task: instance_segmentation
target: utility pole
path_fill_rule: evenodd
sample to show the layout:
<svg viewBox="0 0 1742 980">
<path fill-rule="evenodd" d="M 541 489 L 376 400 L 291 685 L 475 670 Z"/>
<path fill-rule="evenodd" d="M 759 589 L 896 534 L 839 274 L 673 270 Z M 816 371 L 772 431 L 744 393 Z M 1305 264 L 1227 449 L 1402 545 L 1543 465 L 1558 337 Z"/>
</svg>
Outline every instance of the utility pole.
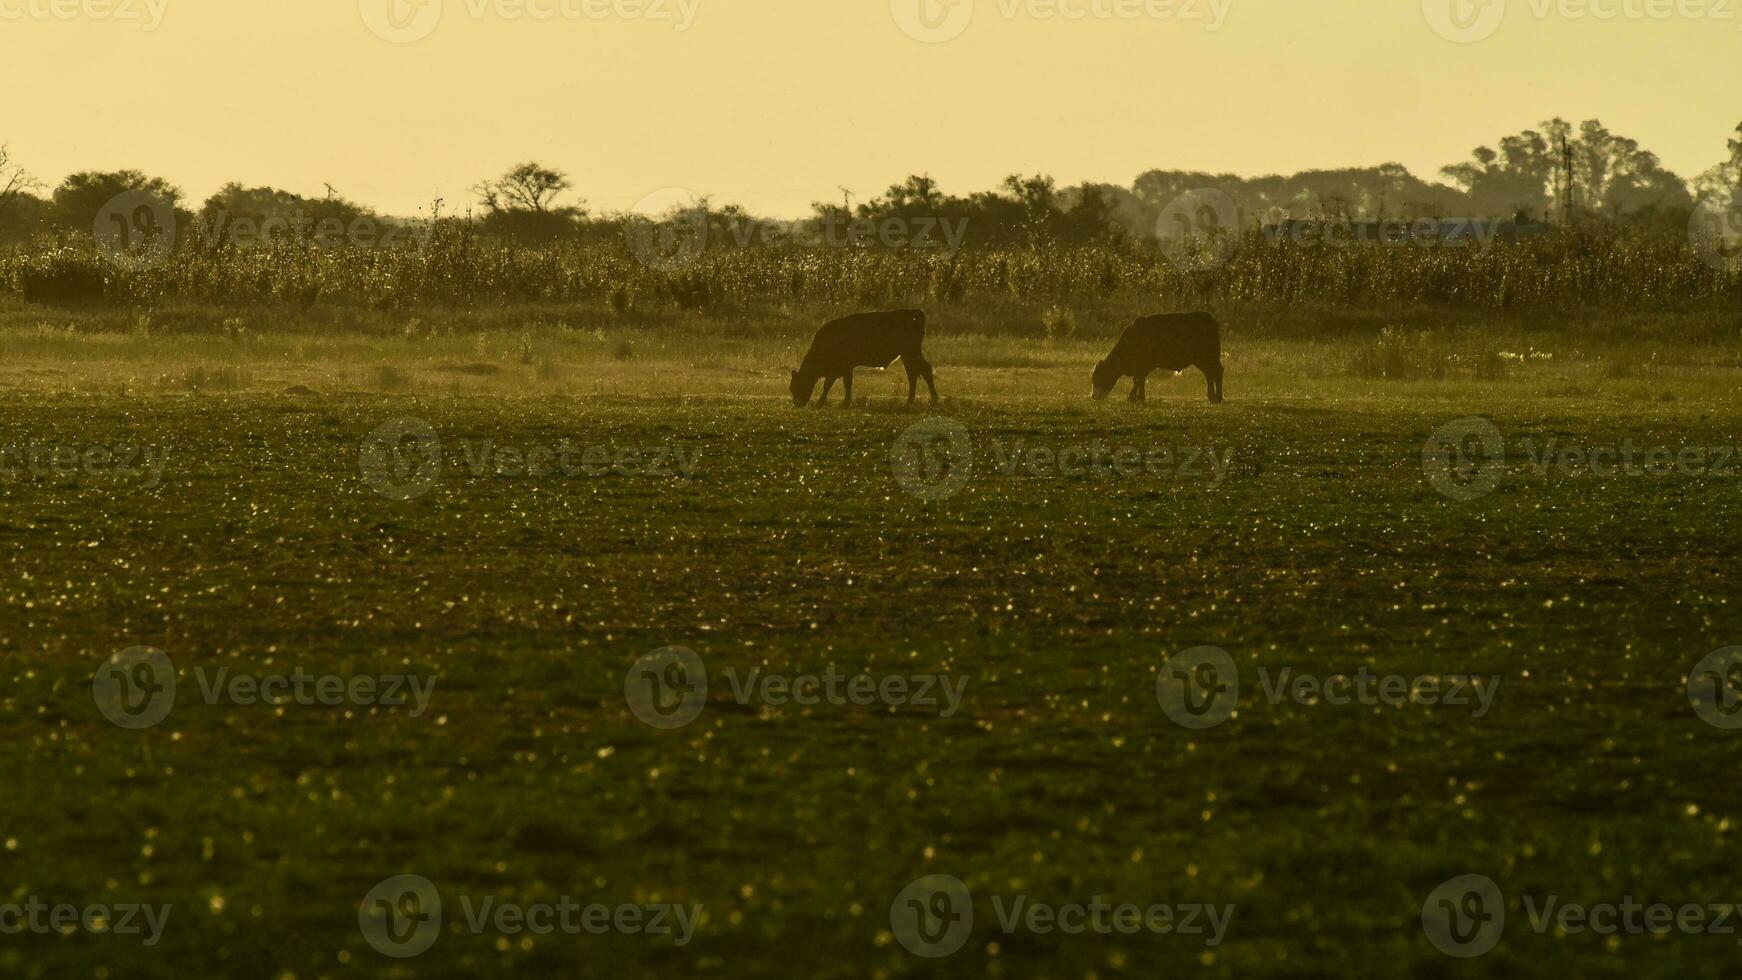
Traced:
<svg viewBox="0 0 1742 980">
<path fill-rule="evenodd" d="M 1563 135 L 1561 141 L 1563 196 L 1563 225 L 1570 228 L 1573 224 L 1576 212 L 1577 198 L 1574 176 L 1573 156 L 1569 140 Z"/>
</svg>

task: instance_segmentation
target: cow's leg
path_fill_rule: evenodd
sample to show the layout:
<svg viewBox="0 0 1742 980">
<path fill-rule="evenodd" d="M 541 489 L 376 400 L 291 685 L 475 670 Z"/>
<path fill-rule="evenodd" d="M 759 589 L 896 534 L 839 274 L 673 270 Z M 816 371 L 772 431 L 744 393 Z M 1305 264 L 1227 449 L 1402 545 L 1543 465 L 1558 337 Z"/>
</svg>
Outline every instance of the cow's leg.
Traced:
<svg viewBox="0 0 1742 980">
<path fill-rule="evenodd" d="M 848 369 L 843 378 L 844 388 L 844 401 L 842 406 L 844 409 L 853 407 L 853 373 L 852 369 Z"/>
<path fill-rule="evenodd" d="M 834 385 L 836 379 L 833 376 L 824 378 L 824 384 L 821 396 L 817 403 L 817 407 L 821 408 L 827 403 L 829 395 Z"/>
<path fill-rule="evenodd" d="M 1209 400 L 1214 404 L 1221 404 L 1223 400 L 1223 383 L 1224 369 L 1218 362 L 1205 369 L 1209 392 Z"/>
<path fill-rule="evenodd" d="M 917 386 L 920 375 L 920 371 L 916 366 L 912 357 L 904 356 L 902 359 L 909 382 L 909 393 L 907 401 L 908 406 L 912 406 L 916 400 Z"/>
<path fill-rule="evenodd" d="M 1128 400 L 1134 402 L 1146 401 L 1146 384 L 1148 373 L 1147 372 L 1134 375 L 1133 386 Z"/>
<path fill-rule="evenodd" d="M 915 354 L 915 364 L 920 374 L 925 380 L 929 390 L 931 403 L 936 406 L 939 399 L 931 364 L 920 355 Z"/>
</svg>

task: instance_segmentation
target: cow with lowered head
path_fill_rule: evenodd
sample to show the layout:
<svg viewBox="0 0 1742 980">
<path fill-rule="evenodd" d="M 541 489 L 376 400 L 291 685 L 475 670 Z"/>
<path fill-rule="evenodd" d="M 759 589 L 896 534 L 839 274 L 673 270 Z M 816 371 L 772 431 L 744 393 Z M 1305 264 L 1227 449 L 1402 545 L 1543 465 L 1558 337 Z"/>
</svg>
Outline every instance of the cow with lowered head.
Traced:
<svg viewBox="0 0 1742 980">
<path fill-rule="evenodd" d="M 1105 399 L 1123 377 L 1134 378 L 1130 401 L 1146 400 L 1146 379 L 1155 369 L 1178 373 L 1190 367 L 1200 368 L 1207 381 L 1210 402 L 1220 404 L 1223 400 L 1223 374 L 1219 324 L 1208 312 L 1165 314 L 1139 319 L 1121 335 L 1112 352 L 1095 367 L 1093 374 L 1093 397 L 1097 400 Z"/>
<path fill-rule="evenodd" d="M 795 405 L 804 406 L 809 403 L 818 381 L 824 381 L 819 407 L 825 404 L 836 380 L 844 381 L 845 399 L 843 407 L 851 406 L 853 399 L 853 370 L 858 367 L 886 368 L 898 358 L 902 359 L 909 381 L 908 405 L 914 404 L 919 379 L 926 381 L 934 405 L 938 397 L 930 363 L 923 357 L 922 348 L 925 331 L 925 314 L 918 309 L 852 315 L 826 324 L 817 333 L 799 369 L 792 372 L 790 389 Z"/>
</svg>

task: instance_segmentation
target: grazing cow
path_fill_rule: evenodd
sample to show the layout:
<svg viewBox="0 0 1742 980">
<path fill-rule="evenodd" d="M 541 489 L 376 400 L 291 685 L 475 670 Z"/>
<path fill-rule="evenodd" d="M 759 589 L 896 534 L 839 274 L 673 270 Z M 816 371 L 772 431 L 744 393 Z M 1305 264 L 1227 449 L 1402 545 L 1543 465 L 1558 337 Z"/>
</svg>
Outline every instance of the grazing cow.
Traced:
<svg viewBox="0 0 1742 980">
<path fill-rule="evenodd" d="M 1128 376 L 1134 379 L 1130 401 L 1143 401 L 1146 397 L 1146 379 L 1156 369 L 1177 372 L 1196 366 L 1206 377 L 1210 402 L 1219 404 L 1223 401 L 1220 329 L 1216 319 L 1206 312 L 1185 314 L 1166 314 L 1139 319 L 1123 333 L 1109 356 L 1097 364 L 1093 374 L 1093 397 L 1097 400 L 1105 399 L 1121 379 Z"/>
<path fill-rule="evenodd" d="M 790 389 L 795 405 L 807 406 L 818 379 L 825 381 L 818 407 L 826 403 L 835 380 L 842 379 L 845 387 L 845 407 L 851 406 L 853 395 L 853 372 L 856 367 L 888 368 L 898 357 L 903 361 L 909 381 L 908 405 L 913 404 L 919 380 L 923 378 L 930 390 L 932 403 L 937 404 L 938 396 L 930 364 L 921 351 L 925 330 L 925 314 L 918 309 L 853 315 L 827 323 L 816 334 L 811 347 L 798 370 L 792 372 Z"/>
</svg>

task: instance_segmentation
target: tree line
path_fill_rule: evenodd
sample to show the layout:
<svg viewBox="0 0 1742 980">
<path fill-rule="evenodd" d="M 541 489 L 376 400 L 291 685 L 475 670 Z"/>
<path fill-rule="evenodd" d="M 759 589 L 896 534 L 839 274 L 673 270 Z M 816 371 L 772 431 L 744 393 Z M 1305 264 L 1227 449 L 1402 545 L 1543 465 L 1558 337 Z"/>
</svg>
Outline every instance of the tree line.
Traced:
<svg viewBox="0 0 1742 980">
<path fill-rule="evenodd" d="M 1289 218 L 1361 219 L 1506 218 L 1530 222 L 1587 221 L 1685 227 L 1698 200 L 1714 200 L 1721 208 L 1742 205 L 1742 125 L 1738 125 L 1721 162 L 1691 180 L 1664 168 L 1656 155 L 1591 119 L 1577 126 L 1558 118 L 1472 151 L 1471 159 L 1441 168 L 1442 182 L 1424 181 L 1398 163 L 1257 177 L 1155 169 L 1138 176 L 1129 188 L 1099 183 L 1060 188 L 1052 177 L 1012 175 L 996 188 L 962 197 L 945 193 L 929 175 L 913 175 L 859 205 L 817 201 L 807 222 L 823 231 L 925 220 L 965 229 L 962 245 L 981 246 L 1138 241 L 1153 238 L 1164 211 L 1185 192 L 1212 187 L 1228 195 L 1249 225 Z M 179 188 L 166 179 L 131 170 L 75 173 L 48 189 L 0 146 L 0 242 L 24 242 L 43 236 L 87 234 L 107 203 L 126 192 L 142 192 L 173 207 L 181 240 L 214 240 L 241 225 L 285 229 L 403 227 L 443 221 L 464 223 L 482 235 L 532 243 L 620 238 L 631 215 L 591 212 L 566 173 L 540 163 L 525 163 L 471 188 L 474 199 L 462 214 L 442 215 L 439 201 L 421 218 L 386 217 L 328 187 L 321 197 L 231 182 L 193 209 Z M 740 206 L 703 200 L 682 204 L 672 216 L 707 222 L 710 243 L 750 242 L 742 229 L 761 220 Z"/>
</svg>

